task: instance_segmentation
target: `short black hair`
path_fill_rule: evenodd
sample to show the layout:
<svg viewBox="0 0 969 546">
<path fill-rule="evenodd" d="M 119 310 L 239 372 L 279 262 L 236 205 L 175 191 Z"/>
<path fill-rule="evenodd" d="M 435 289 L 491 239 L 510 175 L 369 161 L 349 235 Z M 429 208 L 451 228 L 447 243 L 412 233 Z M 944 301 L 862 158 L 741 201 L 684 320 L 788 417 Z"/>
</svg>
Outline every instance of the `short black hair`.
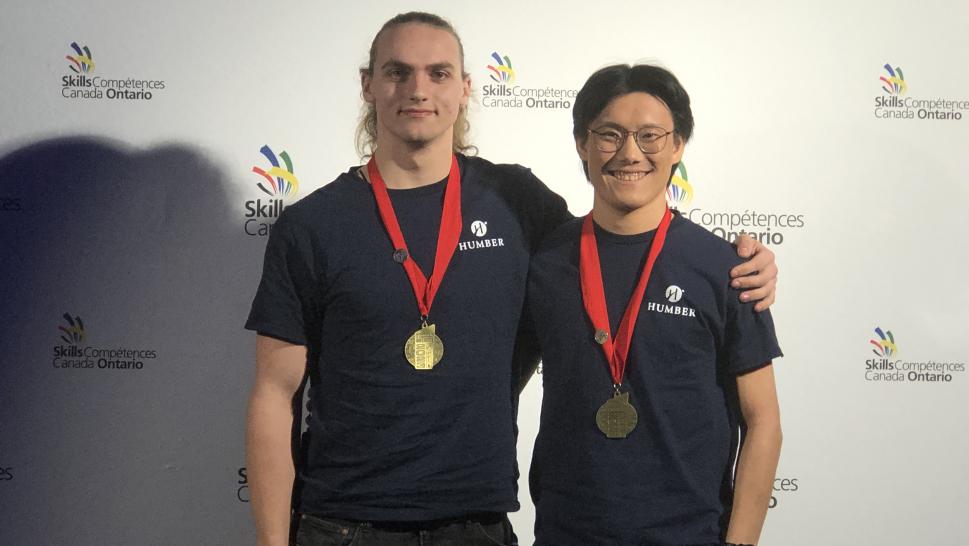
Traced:
<svg viewBox="0 0 969 546">
<path fill-rule="evenodd" d="M 573 135 L 578 141 L 583 141 L 587 138 L 589 126 L 614 99 L 630 93 L 641 92 L 654 96 L 664 102 L 671 111 L 674 124 L 673 133 L 683 145 L 692 137 L 694 124 L 689 95 L 674 75 L 662 67 L 645 64 L 630 65 L 626 64 L 618 64 L 605 67 L 597 71 L 589 77 L 576 97 L 572 111 L 573 123 Z M 583 161 L 583 168 L 588 179 L 589 172 L 587 162 Z"/>
</svg>

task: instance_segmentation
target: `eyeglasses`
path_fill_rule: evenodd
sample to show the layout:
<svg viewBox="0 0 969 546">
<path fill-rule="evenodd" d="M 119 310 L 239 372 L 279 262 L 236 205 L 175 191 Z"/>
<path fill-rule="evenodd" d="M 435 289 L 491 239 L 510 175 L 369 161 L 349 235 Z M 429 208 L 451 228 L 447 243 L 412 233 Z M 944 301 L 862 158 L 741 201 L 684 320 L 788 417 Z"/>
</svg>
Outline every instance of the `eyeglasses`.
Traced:
<svg viewBox="0 0 969 546">
<path fill-rule="evenodd" d="M 664 131 L 658 127 L 644 127 L 637 130 L 629 130 L 610 127 L 606 127 L 599 130 L 588 129 L 596 149 L 603 152 L 612 153 L 622 149 L 629 135 L 633 135 L 638 148 L 645 154 L 654 154 L 664 149 L 668 136 L 674 131 Z"/>
</svg>

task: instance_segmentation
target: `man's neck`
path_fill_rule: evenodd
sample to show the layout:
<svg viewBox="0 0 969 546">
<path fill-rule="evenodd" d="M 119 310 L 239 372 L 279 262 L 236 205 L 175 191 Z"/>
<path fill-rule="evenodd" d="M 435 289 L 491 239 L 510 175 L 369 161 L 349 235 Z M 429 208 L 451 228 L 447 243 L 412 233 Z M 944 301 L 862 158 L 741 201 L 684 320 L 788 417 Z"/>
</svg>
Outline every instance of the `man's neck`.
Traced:
<svg viewBox="0 0 969 546">
<path fill-rule="evenodd" d="M 452 149 L 450 140 L 439 139 L 441 142 L 430 143 L 426 146 L 415 149 L 403 143 L 395 145 L 379 143 L 374 153 L 374 158 L 381 175 L 387 187 L 391 189 L 410 189 L 429 185 L 437 182 L 448 176 L 451 165 Z"/>
<path fill-rule="evenodd" d="M 631 211 L 619 210 L 602 201 L 598 196 L 595 197 L 592 214 L 595 222 L 602 228 L 612 233 L 622 235 L 631 235 L 648 232 L 657 228 L 661 222 L 666 209 L 665 195 L 659 198 L 654 202 L 640 208 Z"/>
</svg>

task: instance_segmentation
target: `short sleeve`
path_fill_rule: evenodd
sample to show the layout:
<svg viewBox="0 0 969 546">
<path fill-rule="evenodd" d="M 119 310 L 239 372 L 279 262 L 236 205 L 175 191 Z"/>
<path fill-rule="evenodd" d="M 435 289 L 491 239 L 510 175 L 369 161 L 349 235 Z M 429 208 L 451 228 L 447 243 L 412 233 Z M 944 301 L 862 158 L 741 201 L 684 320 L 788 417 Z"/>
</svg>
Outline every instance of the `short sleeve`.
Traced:
<svg viewBox="0 0 969 546">
<path fill-rule="evenodd" d="M 262 276 L 245 327 L 264 335 L 300 345 L 307 345 L 309 339 L 315 337 L 312 327 L 320 313 L 319 304 L 322 289 L 318 277 L 318 258 L 317 247 L 309 230 L 295 221 L 285 210 L 273 227 L 266 246 Z"/>
<path fill-rule="evenodd" d="M 776 336 L 773 320 L 769 310 L 759 312 L 755 311 L 753 302 L 739 302 L 739 291 L 731 288 L 726 291 L 726 316 L 724 346 L 721 353 L 728 372 L 737 375 L 754 370 L 782 355 Z"/>
</svg>

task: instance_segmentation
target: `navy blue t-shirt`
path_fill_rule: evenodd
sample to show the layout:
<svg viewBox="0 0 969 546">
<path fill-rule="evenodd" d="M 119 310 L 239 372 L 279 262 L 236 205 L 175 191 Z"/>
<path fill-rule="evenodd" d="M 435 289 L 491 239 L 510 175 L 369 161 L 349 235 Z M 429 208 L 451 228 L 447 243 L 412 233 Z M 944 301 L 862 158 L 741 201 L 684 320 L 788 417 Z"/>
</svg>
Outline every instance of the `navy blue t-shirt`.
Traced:
<svg viewBox="0 0 969 546">
<path fill-rule="evenodd" d="M 613 395 L 612 377 L 582 303 L 578 263 L 582 219 L 572 220 L 551 234 L 533 258 L 529 278 L 527 303 L 542 351 L 544 392 L 541 421 L 530 474 L 531 493 L 536 506 L 536 545 L 657 545 L 712 544 L 721 540 L 732 497 L 732 478 L 741 422 L 735 376 L 757 368 L 780 356 L 770 312 L 755 313 L 752 304 L 740 303 L 737 291 L 729 287 L 729 269 L 741 262 L 730 244 L 676 214 L 671 223 L 664 248 L 653 269 L 635 328 L 623 385 L 640 417 L 636 428 L 624 439 L 609 439 L 596 427 L 596 410 Z M 611 328 L 614 335 L 639 277 L 654 232 L 629 236 L 615 235 L 595 226 Z"/>
<path fill-rule="evenodd" d="M 300 474 L 303 484 L 300 511 L 311 514 L 373 521 L 422 521 L 485 511 L 504 512 L 518 509 L 512 356 L 524 298 L 529 257 L 543 237 L 570 217 L 564 202 L 524 168 L 461 156 L 463 229 L 460 242 L 436 296 L 429 316 L 444 344 L 444 358 L 431 370 L 416 370 L 404 359 L 403 344 L 421 325 L 416 299 L 404 268 L 393 259 L 394 248 L 381 221 L 370 185 L 352 169 L 285 210 L 274 226 L 267 245 L 263 275 L 246 327 L 262 334 L 307 346 L 310 402 Z M 388 192 L 412 256 L 429 278 L 432 270 L 446 181 L 424 187 Z"/>
</svg>

